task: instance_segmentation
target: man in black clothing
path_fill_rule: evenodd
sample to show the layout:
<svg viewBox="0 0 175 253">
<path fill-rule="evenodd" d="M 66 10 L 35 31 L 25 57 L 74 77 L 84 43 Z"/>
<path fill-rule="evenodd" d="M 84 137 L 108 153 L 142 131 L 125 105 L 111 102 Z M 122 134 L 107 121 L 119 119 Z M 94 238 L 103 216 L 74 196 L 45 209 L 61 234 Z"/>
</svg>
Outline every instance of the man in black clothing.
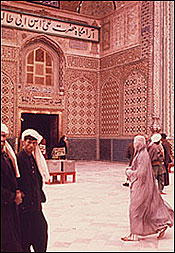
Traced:
<svg viewBox="0 0 175 253">
<path fill-rule="evenodd" d="M 42 155 L 41 151 L 38 150 L 39 148 L 38 144 L 42 138 L 34 129 L 29 129 L 24 131 L 22 135 L 23 145 L 23 150 L 17 155 L 18 164 L 21 176 L 18 183 L 19 183 L 20 190 L 24 193 L 23 203 L 20 206 L 20 219 L 22 235 L 22 243 L 24 252 L 30 252 L 31 244 L 35 252 L 46 252 L 47 244 L 48 232 L 48 226 L 45 218 L 43 214 L 42 209 L 41 203 L 46 201 L 45 195 L 42 189 L 43 184 L 43 180 L 42 176 L 43 172 L 40 164 L 43 160 L 39 161 Z M 36 151 L 39 152 L 40 158 L 36 155 Z"/>
<path fill-rule="evenodd" d="M 126 152 L 126 158 L 130 159 L 129 160 L 129 166 L 131 166 L 134 154 L 134 152 L 133 139 L 132 141 L 128 146 Z M 125 186 L 129 187 L 129 183 L 127 179 L 125 183 L 123 183 L 123 186 Z"/>
<path fill-rule="evenodd" d="M 10 145 L 6 140 L 8 133 L 8 129 L 5 125 L 1 123 L 1 252 L 22 252 L 22 249 L 20 237 L 20 228 L 19 221 L 18 210 L 17 206 L 22 202 L 21 192 L 19 190 L 17 186 L 17 182 L 16 177 L 20 175 L 17 167 L 16 158 L 15 154 Z"/>
<path fill-rule="evenodd" d="M 170 185 L 169 184 L 169 174 L 168 167 L 169 163 L 173 162 L 172 161 L 171 156 L 171 146 L 170 142 L 165 138 L 167 137 L 165 133 L 162 133 L 161 136 L 162 145 L 164 149 L 164 164 L 166 171 L 164 175 L 164 186 Z"/>
<path fill-rule="evenodd" d="M 65 156 L 61 157 L 61 159 L 66 159 L 67 151 L 67 139 L 65 135 L 63 135 L 60 139 L 58 146 L 60 147 L 64 147 L 65 149 Z"/>
<path fill-rule="evenodd" d="M 66 159 L 67 151 L 67 139 L 65 135 L 63 135 L 60 139 L 59 143 L 58 143 L 57 147 L 61 147 L 65 148 L 65 155 L 60 157 L 60 159 L 66 160 L 64 159 Z"/>
</svg>

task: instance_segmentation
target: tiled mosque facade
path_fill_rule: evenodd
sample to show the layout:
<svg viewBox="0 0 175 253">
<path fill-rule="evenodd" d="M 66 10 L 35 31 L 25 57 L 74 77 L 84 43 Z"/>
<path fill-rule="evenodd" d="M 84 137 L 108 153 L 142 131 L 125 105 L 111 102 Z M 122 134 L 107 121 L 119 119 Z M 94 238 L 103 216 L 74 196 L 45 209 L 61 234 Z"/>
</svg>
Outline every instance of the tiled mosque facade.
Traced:
<svg viewBox="0 0 175 253">
<path fill-rule="evenodd" d="M 37 1 L 41 2 L 50 2 L 50 6 L 23 1 L 1 1 L 1 120 L 10 128 L 10 137 L 15 149 L 24 127 L 34 126 L 42 135 L 46 134 L 45 138 L 48 144 L 48 150 L 58 139 L 63 133 L 67 135 L 69 142 L 68 159 L 125 161 L 125 151 L 128 144 L 135 134 L 145 134 L 150 135 L 154 131 L 163 131 L 167 133 L 169 139 L 174 140 L 174 30 L 174 1 L 168 1 Z M 60 20 L 70 25 L 80 25 L 78 37 L 48 33 L 47 25 Z M 89 39 L 92 34 L 86 35 L 85 39 L 80 38 L 83 27 L 87 27 L 86 33 L 94 31 L 100 34 L 98 39 Z M 42 117 L 40 123 L 30 122 L 31 118 L 26 115 L 37 115 Z M 41 33 L 36 30 L 35 21 L 41 24 L 41 20 L 46 23 Z M 28 125 L 24 125 L 25 116 L 28 121 Z M 28 28 L 24 28 L 25 23 L 28 19 Z"/>
</svg>

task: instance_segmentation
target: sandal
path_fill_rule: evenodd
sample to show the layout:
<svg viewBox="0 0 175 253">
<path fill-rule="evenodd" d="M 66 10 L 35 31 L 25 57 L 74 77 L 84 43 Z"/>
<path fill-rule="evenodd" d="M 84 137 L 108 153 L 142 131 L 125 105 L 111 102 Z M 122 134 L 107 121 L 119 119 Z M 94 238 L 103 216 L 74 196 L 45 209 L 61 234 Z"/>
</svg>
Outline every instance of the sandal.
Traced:
<svg viewBox="0 0 175 253">
<path fill-rule="evenodd" d="M 164 236 L 165 232 L 168 227 L 166 225 L 166 227 L 162 229 L 157 237 L 159 239 L 160 239 Z"/>
<path fill-rule="evenodd" d="M 131 234 L 127 236 L 121 238 L 121 240 L 126 241 L 138 241 L 138 239 L 137 235 L 133 234 Z"/>
</svg>

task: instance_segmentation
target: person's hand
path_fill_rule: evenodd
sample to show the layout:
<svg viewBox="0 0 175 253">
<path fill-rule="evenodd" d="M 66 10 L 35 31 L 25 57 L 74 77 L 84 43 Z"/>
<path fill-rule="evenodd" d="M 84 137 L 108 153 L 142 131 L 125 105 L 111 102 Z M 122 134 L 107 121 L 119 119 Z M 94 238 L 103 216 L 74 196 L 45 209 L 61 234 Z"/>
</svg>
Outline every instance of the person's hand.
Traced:
<svg viewBox="0 0 175 253">
<path fill-rule="evenodd" d="M 22 197 L 24 197 L 24 193 L 19 190 L 16 190 L 16 197 L 14 201 L 14 202 L 18 205 L 22 203 Z"/>
</svg>

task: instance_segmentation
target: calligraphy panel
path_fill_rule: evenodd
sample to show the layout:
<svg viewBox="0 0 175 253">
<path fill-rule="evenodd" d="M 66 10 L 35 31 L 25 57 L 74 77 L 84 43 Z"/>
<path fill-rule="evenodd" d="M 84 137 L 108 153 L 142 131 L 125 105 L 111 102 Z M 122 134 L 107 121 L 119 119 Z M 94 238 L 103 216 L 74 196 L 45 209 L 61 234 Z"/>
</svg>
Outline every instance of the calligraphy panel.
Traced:
<svg viewBox="0 0 175 253">
<path fill-rule="evenodd" d="M 127 10 L 126 21 L 127 19 L 126 28 L 127 26 L 126 33 L 126 42 L 128 46 L 130 45 L 134 45 L 140 42 L 139 37 L 140 39 L 140 9 L 138 4 L 132 6 L 129 8 L 128 6 Z"/>
<path fill-rule="evenodd" d="M 69 41 L 69 47 L 73 49 L 83 50 L 87 50 L 88 46 L 87 42 L 85 41 L 78 40 L 80 41 L 72 39 Z"/>
<path fill-rule="evenodd" d="M 81 39 L 89 41 L 99 42 L 99 37 L 100 39 L 99 33 L 100 29 L 99 27 L 91 26 L 63 20 L 59 20 L 55 18 L 45 17 L 40 17 L 39 15 L 35 14 L 35 16 L 31 16 L 30 14 L 26 13 L 13 12 L 12 10 L 2 10 L 1 13 L 1 25 L 5 27 L 8 27 L 25 30 L 29 30 L 35 32 L 42 32 L 47 33 L 51 35 L 63 37 L 70 37 L 78 39 Z"/>
<path fill-rule="evenodd" d="M 124 32 L 125 24 L 124 13 L 123 13 L 121 14 L 120 14 L 115 17 L 114 16 L 114 21 L 115 27 L 114 32 L 115 44 L 114 42 L 115 49 L 119 49 L 124 48 L 125 44 L 125 39 Z"/>
<path fill-rule="evenodd" d="M 141 13 L 140 7 L 140 3 L 136 3 L 123 8 L 121 10 L 113 14 L 113 35 L 112 37 L 113 39 L 113 49 L 118 51 L 126 48 L 140 44 L 140 11 Z"/>
<path fill-rule="evenodd" d="M 44 96 L 40 91 L 40 93 L 38 92 L 34 94 L 32 93 L 34 92 L 27 90 L 29 91 L 25 93 L 21 92 L 18 95 L 18 105 L 22 108 L 42 108 L 40 107 L 47 109 L 63 109 L 64 107 L 64 102 L 62 97 L 60 96 Z"/>
</svg>

